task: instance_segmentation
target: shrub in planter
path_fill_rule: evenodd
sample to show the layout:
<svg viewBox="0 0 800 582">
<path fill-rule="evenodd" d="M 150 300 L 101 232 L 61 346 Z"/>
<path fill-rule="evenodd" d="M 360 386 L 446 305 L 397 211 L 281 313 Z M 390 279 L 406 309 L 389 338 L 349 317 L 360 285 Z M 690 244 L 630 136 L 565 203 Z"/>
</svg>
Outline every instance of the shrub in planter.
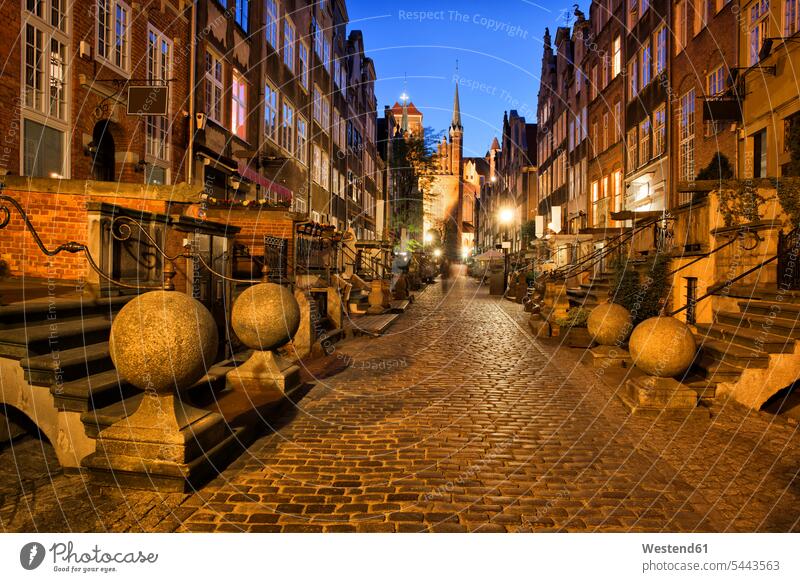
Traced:
<svg viewBox="0 0 800 582">
<path fill-rule="evenodd" d="M 555 318 L 554 322 L 561 328 L 586 328 L 589 315 L 591 314 L 590 310 L 583 308 L 570 308 L 568 312 L 567 316 L 562 318 Z"/>
</svg>

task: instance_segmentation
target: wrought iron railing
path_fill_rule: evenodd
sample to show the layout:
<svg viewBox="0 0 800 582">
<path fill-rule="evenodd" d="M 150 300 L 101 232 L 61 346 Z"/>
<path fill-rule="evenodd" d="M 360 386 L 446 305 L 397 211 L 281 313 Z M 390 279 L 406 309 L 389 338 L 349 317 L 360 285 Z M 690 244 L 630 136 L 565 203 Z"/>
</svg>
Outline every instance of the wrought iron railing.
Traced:
<svg viewBox="0 0 800 582">
<path fill-rule="evenodd" d="M 795 229 L 785 236 L 793 239 L 796 242 L 790 246 L 789 245 L 779 246 L 778 250 L 775 254 L 759 263 L 759 264 L 746 270 L 738 275 L 729 278 L 722 282 L 709 286 L 705 294 L 695 299 L 692 303 L 688 303 L 681 307 L 668 313 L 669 316 L 673 316 L 690 308 L 690 306 L 695 306 L 701 301 L 718 294 L 725 289 L 730 289 L 733 284 L 758 271 L 775 261 L 788 260 L 795 262 L 800 254 L 800 236 L 796 234 L 797 229 Z M 782 289 L 787 289 L 786 285 L 782 282 L 778 282 L 778 286 Z"/>
<path fill-rule="evenodd" d="M 102 279 L 108 283 L 117 287 L 140 291 L 159 290 L 174 290 L 175 262 L 180 259 L 190 260 L 195 262 L 214 276 L 227 281 L 237 283 L 259 283 L 264 279 L 238 279 L 226 276 L 211 267 L 201 253 L 191 250 L 191 246 L 186 246 L 183 251 L 172 255 L 167 254 L 142 224 L 130 217 L 118 216 L 111 221 L 110 234 L 117 241 L 124 242 L 134 240 L 134 235 L 137 241 L 144 240 L 149 250 L 145 260 L 150 262 L 150 267 L 155 267 L 157 261 L 162 260 L 161 283 L 142 284 L 137 281 L 129 282 L 117 280 L 98 265 L 87 244 L 72 241 L 61 244 L 51 249 L 45 245 L 24 209 L 15 198 L 0 193 L 0 231 L 10 224 L 12 213 L 9 205 L 18 213 L 38 248 L 45 256 L 54 257 L 62 253 L 82 254 L 90 268 Z"/>
<path fill-rule="evenodd" d="M 566 279 L 594 269 L 597 265 L 602 263 L 609 257 L 619 253 L 624 246 L 633 239 L 635 235 L 651 227 L 657 226 L 658 223 L 665 220 L 671 220 L 671 217 L 665 215 L 649 219 L 636 226 L 630 230 L 619 234 L 607 240 L 602 247 L 590 253 L 575 263 L 551 271 L 544 276 L 550 279 Z"/>
</svg>

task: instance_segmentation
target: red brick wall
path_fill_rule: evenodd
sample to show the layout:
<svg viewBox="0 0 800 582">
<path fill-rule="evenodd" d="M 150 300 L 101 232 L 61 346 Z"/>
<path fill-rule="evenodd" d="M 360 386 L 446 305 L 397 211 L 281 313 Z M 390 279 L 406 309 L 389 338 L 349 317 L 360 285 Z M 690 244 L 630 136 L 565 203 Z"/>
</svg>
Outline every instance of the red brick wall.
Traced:
<svg viewBox="0 0 800 582">
<path fill-rule="evenodd" d="M 109 201 L 131 209 L 159 212 L 165 212 L 165 202 L 127 198 L 107 199 L 100 197 L 94 199 L 83 195 L 16 191 L 4 192 L 16 199 L 24 209 L 45 246 L 51 250 L 67 242 L 73 241 L 88 245 L 88 224 L 87 203 L 91 201 Z M 41 252 L 17 211 L 11 209 L 11 218 L 7 227 L 0 231 L 0 258 L 9 264 L 11 276 L 77 281 L 86 277 L 90 270 L 82 252 L 75 254 L 64 251 L 51 259 Z M 99 257 L 94 257 L 95 261 L 99 262 Z"/>
<path fill-rule="evenodd" d="M 247 246 L 252 256 L 264 256 L 264 236 L 271 236 L 288 239 L 288 261 L 290 273 L 292 271 L 294 251 L 293 223 L 291 219 L 285 217 L 285 211 L 264 210 L 257 208 L 228 209 L 214 208 L 207 210 L 207 220 L 224 223 L 241 228 L 240 232 L 235 236 L 235 242 Z"/>
<path fill-rule="evenodd" d="M 694 87 L 697 99 L 695 103 L 695 121 L 694 160 L 695 174 L 707 166 L 718 151 L 726 156 L 735 169 L 737 156 L 737 132 L 730 130 L 730 123 L 725 124 L 717 134 L 705 135 L 705 125 L 702 120 L 703 103 L 700 98 L 706 94 L 706 75 L 721 65 L 725 65 L 727 71 L 737 66 L 737 16 L 738 6 L 735 2 L 724 5 L 721 9 L 696 36 L 692 36 L 691 24 L 688 36 L 689 40 L 685 49 L 679 54 L 673 57 L 671 74 L 672 84 L 672 113 L 671 150 L 672 156 L 671 167 L 673 178 L 673 191 L 680 179 L 679 166 L 680 98 L 688 91 Z M 693 22 L 693 10 L 690 10 L 690 22 Z M 677 193 L 673 197 L 673 204 L 677 203 Z"/>
<path fill-rule="evenodd" d="M 92 0 L 77 0 L 70 8 L 71 45 L 69 49 L 70 137 L 69 171 L 71 179 L 91 179 L 92 158 L 84 153 L 84 147 L 91 138 L 94 126 L 99 120 L 110 119 L 114 122 L 112 130 L 117 158 L 115 173 L 122 182 L 143 183 L 145 174 L 136 171 L 136 163 L 145 157 L 145 135 L 144 116 L 127 116 L 124 105 L 113 109 L 114 100 L 105 98 L 97 89 L 109 90 L 115 88 L 112 83 L 93 80 L 125 80 L 115 70 L 102 66 L 95 53 L 96 31 L 96 3 Z M 171 183 L 178 183 L 185 179 L 182 163 L 185 157 L 189 121 L 182 112 L 188 110 L 189 32 L 189 11 L 178 12 L 178 4 L 190 5 L 176 0 L 164 0 L 163 2 L 127 3 L 132 7 L 131 24 L 131 79 L 143 79 L 148 77 L 146 51 L 148 23 L 173 41 L 173 73 L 174 82 L 170 83 L 170 120 L 172 124 Z M 20 174 L 21 111 L 19 106 L 21 90 L 21 61 L 20 38 L 24 39 L 24 33 L 20 34 L 21 6 L 19 2 L 7 2 L 0 5 L 0 17 L 6 30 L 15 33 L 0 35 L 0 53 L 5 61 L 0 71 L 0 159 L 0 166 L 14 176 Z M 79 55 L 79 44 L 82 39 L 91 46 L 91 59 L 82 59 Z M 86 80 L 86 85 L 80 85 L 81 74 Z M 125 99 L 128 92 L 119 86 Z"/>
</svg>

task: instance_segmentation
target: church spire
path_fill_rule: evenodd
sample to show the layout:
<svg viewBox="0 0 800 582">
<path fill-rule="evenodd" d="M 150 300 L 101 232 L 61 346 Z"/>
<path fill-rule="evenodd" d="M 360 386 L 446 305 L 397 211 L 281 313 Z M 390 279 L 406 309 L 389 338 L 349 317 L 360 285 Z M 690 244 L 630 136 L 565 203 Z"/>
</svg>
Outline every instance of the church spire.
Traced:
<svg viewBox="0 0 800 582">
<path fill-rule="evenodd" d="M 409 126 L 408 111 L 408 107 L 409 97 L 407 93 L 407 76 L 404 80 L 404 84 L 403 93 L 401 94 L 402 108 L 402 112 L 401 129 L 404 134 L 408 133 Z"/>
<path fill-rule="evenodd" d="M 459 98 L 458 81 L 456 81 L 455 90 L 453 112 L 451 125 L 451 129 L 456 129 L 460 130 L 463 129 L 461 124 L 460 103 Z"/>
</svg>

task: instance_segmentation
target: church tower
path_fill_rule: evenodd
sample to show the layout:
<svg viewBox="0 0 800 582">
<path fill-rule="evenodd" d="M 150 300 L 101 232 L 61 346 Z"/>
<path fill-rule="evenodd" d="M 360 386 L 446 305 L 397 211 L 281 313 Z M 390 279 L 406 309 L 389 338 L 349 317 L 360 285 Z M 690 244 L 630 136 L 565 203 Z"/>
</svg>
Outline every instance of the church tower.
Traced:
<svg viewBox="0 0 800 582">
<path fill-rule="evenodd" d="M 459 92 L 458 82 L 456 82 L 452 117 L 451 124 L 449 131 L 450 141 L 450 154 L 449 158 L 450 164 L 450 171 L 453 175 L 460 176 L 463 156 L 463 127 L 461 123 Z"/>
</svg>

